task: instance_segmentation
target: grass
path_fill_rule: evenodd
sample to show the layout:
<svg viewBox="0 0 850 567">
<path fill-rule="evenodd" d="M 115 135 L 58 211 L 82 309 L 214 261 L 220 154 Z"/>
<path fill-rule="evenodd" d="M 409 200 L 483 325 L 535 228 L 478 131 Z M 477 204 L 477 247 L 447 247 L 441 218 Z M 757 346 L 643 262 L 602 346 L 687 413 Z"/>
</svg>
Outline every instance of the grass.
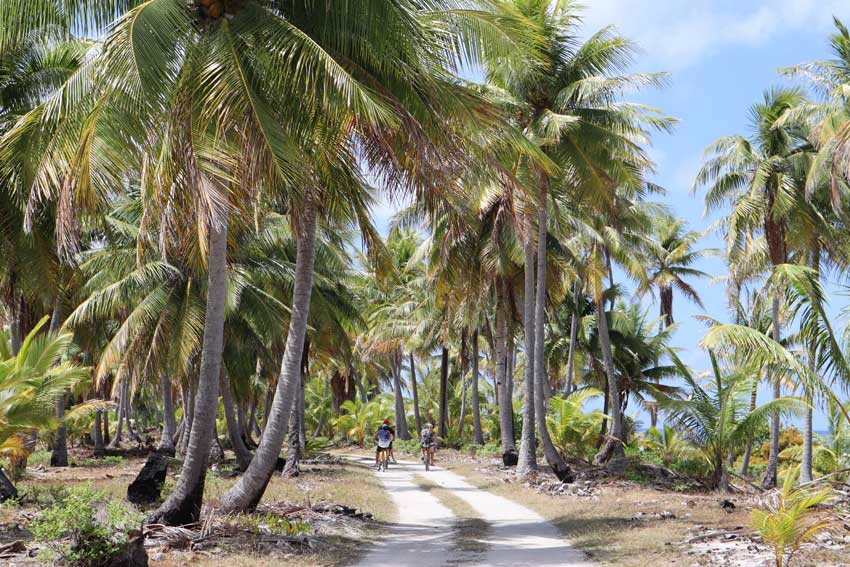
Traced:
<svg viewBox="0 0 850 567">
<path fill-rule="evenodd" d="M 659 489 L 636 482 L 622 481 L 606 483 L 601 491 L 591 498 L 549 495 L 517 482 L 504 482 L 501 476 L 480 469 L 481 465 L 460 464 L 452 467 L 453 471 L 463 476 L 473 485 L 527 506 L 543 516 L 559 529 L 567 540 L 583 551 L 597 564 L 624 567 L 645 567 L 649 565 L 681 566 L 709 565 L 710 557 L 689 555 L 689 546 L 677 545 L 695 534 L 695 529 L 728 530 L 748 526 L 751 507 L 742 497 L 734 496 L 737 507 L 729 514 L 720 508 L 719 501 L 726 496 L 715 493 L 682 493 Z M 845 552 L 822 548 L 810 548 L 799 557 L 818 565 L 846 565 Z M 662 520 L 654 514 L 671 512 L 676 517 Z"/>
<path fill-rule="evenodd" d="M 372 515 L 379 522 L 391 521 L 395 514 L 395 507 L 379 480 L 366 466 L 351 461 L 338 464 L 302 466 L 302 474 L 294 479 L 286 479 L 277 474 L 273 476 L 261 503 L 285 502 L 297 505 L 312 506 L 323 503 L 344 505 Z M 348 523 L 343 532 L 334 532 L 332 524 L 314 536 L 320 543 L 314 550 L 296 552 L 287 550 L 254 552 L 241 546 L 237 549 L 220 548 L 219 553 L 168 552 L 150 561 L 152 567 L 194 566 L 199 567 L 249 566 L 266 567 L 337 567 L 348 564 L 362 553 L 364 545 L 376 536 L 381 524 L 366 523 L 361 525 Z M 115 498 L 125 498 L 127 487 L 145 462 L 142 457 L 116 458 L 91 462 L 87 459 L 79 459 L 80 464 L 91 465 L 64 469 L 31 470 L 17 485 L 20 491 L 36 496 L 47 496 L 53 487 L 66 487 L 89 484 Z M 215 507 L 219 498 L 236 482 L 236 478 L 223 478 L 209 471 L 205 485 L 205 501 Z M 30 515 L 37 511 L 12 505 L 0 506 L 0 525 L 19 523 L 23 515 Z M 171 469 L 162 493 L 172 491 L 180 469 Z M 44 451 L 46 457 L 49 462 L 49 452 Z"/>
<path fill-rule="evenodd" d="M 726 529 L 746 524 L 748 513 L 742 506 L 729 515 L 719 508 L 717 495 L 688 495 L 666 492 L 662 493 L 654 489 L 631 483 L 612 485 L 593 498 L 563 497 L 544 494 L 518 483 L 507 483 L 492 475 L 485 475 L 473 465 L 459 465 L 452 470 L 467 478 L 473 485 L 522 504 L 538 512 L 559 529 L 569 541 L 599 564 L 627 567 L 644 567 L 648 564 L 677 565 L 687 558 L 686 566 L 694 564 L 694 558 L 670 543 L 687 539 L 687 530 L 698 525 L 714 529 Z M 651 513 L 672 512 L 676 518 L 665 520 L 643 519 L 652 518 Z M 638 516 L 639 511 L 646 515 Z"/>
</svg>

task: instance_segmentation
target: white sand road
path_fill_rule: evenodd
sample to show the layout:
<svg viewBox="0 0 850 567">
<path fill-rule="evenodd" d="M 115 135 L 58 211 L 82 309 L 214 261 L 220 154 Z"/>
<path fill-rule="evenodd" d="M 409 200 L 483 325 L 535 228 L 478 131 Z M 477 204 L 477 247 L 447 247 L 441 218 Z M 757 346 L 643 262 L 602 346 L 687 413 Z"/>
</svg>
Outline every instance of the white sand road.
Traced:
<svg viewBox="0 0 850 567">
<path fill-rule="evenodd" d="M 421 463 L 401 461 L 384 472 L 376 472 L 397 508 L 396 522 L 388 525 L 385 533 L 359 563 L 357 567 L 414 567 L 465 566 L 498 567 L 518 566 L 551 567 L 589 567 L 593 564 L 579 551 L 565 542 L 558 530 L 538 514 L 521 505 L 473 486 L 457 475 L 437 466 L 426 473 Z M 421 475 L 466 502 L 482 520 L 474 530 L 464 529 L 457 517 L 432 494 L 415 482 L 416 475 Z M 360 462 L 369 463 L 369 458 L 358 458 Z"/>
</svg>

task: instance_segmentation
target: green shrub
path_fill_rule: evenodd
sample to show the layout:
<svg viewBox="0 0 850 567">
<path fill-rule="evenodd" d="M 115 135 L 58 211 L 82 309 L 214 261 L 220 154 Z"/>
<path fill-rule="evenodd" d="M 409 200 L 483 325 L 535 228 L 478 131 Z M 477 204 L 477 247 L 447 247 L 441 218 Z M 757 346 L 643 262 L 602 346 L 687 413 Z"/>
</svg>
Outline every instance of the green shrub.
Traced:
<svg viewBox="0 0 850 567">
<path fill-rule="evenodd" d="M 123 457 L 115 455 L 112 455 L 101 458 L 96 458 L 88 457 L 79 459 L 77 458 L 72 458 L 69 463 L 72 467 L 89 468 L 93 468 L 105 466 L 116 466 L 126 464 L 127 460 Z"/>
<path fill-rule="evenodd" d="M 412 439 L 407 441 L 396 439 L 393 443 L 393 447 L 395 452 L 399 452 L 408 453 L 416 455 L 420 454 L 420 447 L 418 439 Z"/>
<path fill-rule="evenodd" d="M 270 533 L 275 535 L 296 536 L 310 533 L 311 527 L 309 523 L 302 521 L 295 521 L 275 515 L 270 512 L 264 514 L 242 514 L 234 517 L 236 524 L 243 529 L 257 533 Z"/>
<path fill-rule="evenodd" d="M 57 499 L 30 526 L 35 540 L 48 545 L 46 552 L 41 558 L 79 567 L 105 567 L 113 563 L 113 558 L 124 550 L 129 542 L 129 532 L 141 526 L 144 517 L 128 504 L 119 500 L 114 500 L 104 493 L 94 489 L 91 485 L 69 488 L 64 494 L 57 494 Z"/>
</svg>

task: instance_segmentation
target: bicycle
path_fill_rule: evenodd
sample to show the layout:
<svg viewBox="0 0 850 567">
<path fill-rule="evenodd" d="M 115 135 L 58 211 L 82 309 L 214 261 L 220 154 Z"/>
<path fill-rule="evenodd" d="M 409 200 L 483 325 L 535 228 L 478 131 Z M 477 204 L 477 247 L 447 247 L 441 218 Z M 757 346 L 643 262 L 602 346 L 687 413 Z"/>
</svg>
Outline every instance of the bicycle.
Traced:
<svg viewBox="0 0 850 567">
<path fill-rule="evenodd" d="M 425 465 L 426 472 L 429 471 L 431 466 L 433 466 L 434 450 L 434 445 L 432 445 L 427 447 L 425 446 L 422 447 L 422 459 Z"/>
<path fill-rule="evenodd" d="M 379 471 L 383 470 L 384 471 L 388 471 L 389 455 L 389 446 L 385 447 L 379 446 L 378 457 L 378 466 L 377 470 Z"/>
</svg>

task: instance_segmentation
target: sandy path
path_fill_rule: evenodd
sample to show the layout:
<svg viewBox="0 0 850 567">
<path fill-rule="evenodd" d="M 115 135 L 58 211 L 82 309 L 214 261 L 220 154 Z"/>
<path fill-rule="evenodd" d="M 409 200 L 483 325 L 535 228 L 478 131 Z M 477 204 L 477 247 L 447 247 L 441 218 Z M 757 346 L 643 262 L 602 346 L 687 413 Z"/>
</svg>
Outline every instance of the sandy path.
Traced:
<svg viewBox="0 0 850 567">
<path fill-rule="evenodd" d="M 357 565 L 364 567 L 396 567 L 403 566 L 440 567 L 452 561 L 449 541 L 455 525 L 455 515 L 434 496 L 423 490 L 415 481 L 415 475 L 411 466 L 391 465 L 388 471 L 376 473 L 395 504 L 397 511 L 395 520 L 374 544 L 373 548 Z M 371 465 L 373 460 L 369 458 L 357 458 L 358 461 Z"/>
<path fill-rule="evenodd" d="M 543 567 L 588 567 L 592 565 L 583 554 L 565 542 L 556 528 L 535 512 L 521 505 L 478 488 L 466 482 L 458 475 L 437 467 L 426 473 L 421 463 L 404 462 L 390 467 L 389 471 L 378 474 L 398 509 L 397 523 L 390 526 L 384 539 L 361 561 L 360 566 L 415 566 L 464 565 L 486 567 L 528 566 Z M 456 522 L 455 516 L 433 496 L 416 484 L 415 477 L 418 473 L 466 502 L 487 524 L 483 533 L 465 533 Z M 462 541 L 472 537 L 474 541 Z"/>
</svg>

